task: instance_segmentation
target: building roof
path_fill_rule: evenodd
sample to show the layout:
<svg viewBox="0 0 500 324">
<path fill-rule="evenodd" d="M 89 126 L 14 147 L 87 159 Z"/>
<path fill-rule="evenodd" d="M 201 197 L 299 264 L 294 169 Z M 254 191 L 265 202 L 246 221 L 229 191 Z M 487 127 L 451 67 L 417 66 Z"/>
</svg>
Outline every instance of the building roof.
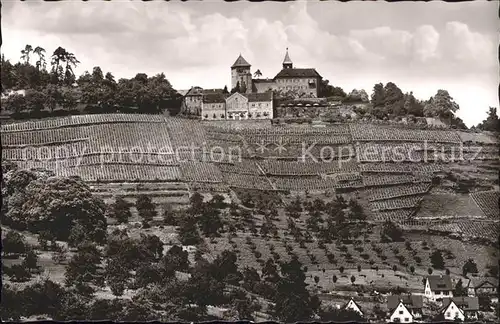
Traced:
<svg viewBox="0 0 500 324">
<path fill-rule="evenodd" d="M 476 278 L 472 277 L 472 278 L 467 279 L 464 284 L 464 287 L 469 288 L 474 288 L 474 289 L 483 287 L 484 286 L 492 286 L 497 287 L 498 285 L 498 279 L 493 277 L 480 278 Z"/>
<path fill-rule="evenodd" d="M 287 47 L 285 57 L 283 63 L 284 64 L 292 64 L 292 62 L 288 53 L 288 49 Z"/>
<path fill-rule="evenodd" d="M 184 95 L 187 96 L 200 96 L 209 94 L 222 93 L 223 93 L 223 89 L 204 89 L 200 87 L 193 87 Z"/>
<path fill-rule="evenodd" d="M 453 289 L 452 281 L 451 280 L 450 276 L 446 275 L 437 275 L 433 276 L 428 276 L 427 279 L 429 280 L 429 284 L 432 291 L 449 291 Z"/>
<path fill-rule="evenodd" d="M 177 90 L 177 94 L 178 93 L 183 96 L 184 96 L 188 93 L 190 89 L 186 90 Z"/>
<path fill-rule="evenodd" d="M 203 98 L 203 103 L 225 103 L 226 97 L 223 93 L 218 93 L 218 92 L 216 93 L 209 93 L 204 95 Z"/>
<path fill-rule="evenodd" d="M 400 302 L 402 301 L 406 308 L 409 309 L 419 309 L 423 308 L 423 297 L 420 295 L 390 295 L 392 296 L 388 296 L 387 303 L 387 309 L 392 310 L 396 309 Z"/>
<path fill-rule="evenodd" d="M 350 304 L 352 302 L 359 310 L 360 311 L 362 312 L 361 308 L 357 302 L 356 304 L 356 302 L 353 298 L 349 298 L 351 299 L 343 305 L 342 309 L 346 309 Z"/>
<path fill-rule="evenodd" d="M 240 67 L 250 67 L 251 65 L 243 58 L 241 53 L 235 62 L 231 67 L 231 68 Z"/>
<path fill-rule="evenodd" d="M 479 309 L 479 302 L 477 297 L 457 297 L 449 298 L 445 297 L 444 299 L 443 297 L 443 309 L 446 309 L 452 301 L 456 304 L 456 306 L 463 310 L 464 311 L 478 311 Z"/>
<path fill-rule="evenodd" d="M 278 78 L 296 77 L 297 78 L 303 77 L 304 78 L 322 78 L 319 74 L 315 69 L 311 68 L 285 68 L 287 69 L 282 69 L 275 77 L 275 79 Z"/>
<path fill-rule="evenodd" d="M 248 101 L 251 102 L 259 102 L 272 101 L 273 97 L 273 93 L 271 92 L 266 92 L 262 93 L 257 93 L 241 94 L 248 98 Z"/>
</svg>

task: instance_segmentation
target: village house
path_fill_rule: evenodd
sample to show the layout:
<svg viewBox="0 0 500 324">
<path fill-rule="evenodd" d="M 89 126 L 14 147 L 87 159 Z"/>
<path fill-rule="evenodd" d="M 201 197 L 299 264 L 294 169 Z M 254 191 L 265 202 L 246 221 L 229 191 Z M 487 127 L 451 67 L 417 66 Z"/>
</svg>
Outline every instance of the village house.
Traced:
<svg viewBox="0 0 500 324">
<path fill-rule="evenodd" d="M 387 305 L 389 312 L 389 316 L 390 322 L 411 323 L 417 320 L 422 318 L 423 301 L 423 297 L 420 295 L 392 295 L 388 296 Z"/>
<path fill-rule="evenodd" d="M 361 316 L 365 315 L 364 314 L 359 305 L 351 298 L 342 308 L 342 309 L 347 310 L 351 310 L 356 312 Z"/>
<path fill-rule="evenodd" d="M 478 316 L 479 306 L 478 297 L 454 297 L 452 298 L 443 298 L 443 305 L 439 314 L 441 319 L 448 320 L 455 320 L 457 319 L 461 321 L 468 320 L 477 320 Z"/>
<path fill-rule="evenodd" d="M 498 280 L 495 278 L 470 278 L 465 281 L 464 287 L 467 291 L 468 296 L 472 296 L 471 297 L 483 295 L 490 296 L 498 296 Z"/>
<path fill-rule="evenodd" d="M 432 276 L 427 276 L 425 283 L 424 296 L 429 300 L 434 302 L 445 297 L 453 297 L 453 287 L 451 278 L 447 275 L 436 275 Z"/>
</svg>

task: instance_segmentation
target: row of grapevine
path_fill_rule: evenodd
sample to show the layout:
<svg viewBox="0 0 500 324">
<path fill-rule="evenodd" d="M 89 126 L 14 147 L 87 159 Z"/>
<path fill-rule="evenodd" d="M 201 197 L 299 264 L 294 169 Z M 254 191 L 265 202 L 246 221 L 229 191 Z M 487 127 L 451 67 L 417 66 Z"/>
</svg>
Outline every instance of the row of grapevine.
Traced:
<svg viewBox="0 0 500 324">
<path fill-rule="evenodd" d="M 460 143 L 461 141 L 459 136 L 455 131 L 445 130 L 435 130 L 413 129 L 405 129 L 394 127 L 366 124 L 353 124 L 349 124 L 351 130 L 351 134 L 354 141 L 406 141 L 410 142 L 414 141 L 423 141 L 439 143 Z"/>
<path fill-rule="evenodd" d="M 376 211 L 380 211 L 398 209 L 403 209 L 416 207 L 422 200 L 424 198 L 421 196 L 409 196 L 407 197 L 402 197 L 384 200 L 380 200 L 372 202 L 371 205 L 372 210 Z"/>
<path fill-rule="evenodd" d="M 342 144 L 349 144 L 352 142 L 350 136 L 346 135 L 332 135 L 310 134 L 252 134 L 244 135 L 245 140 L 251 143 L 263 143 L 268 144 L 272 143 L 295 144 L 302 144 L 300 143 L 309 144 L 315 143 L 318 144 L 331 144 L 335 145 Z"/>
<path fill-rule="evenodd" d="M 285 144 L 277 142 L 279 143 L 248 143 L 248 149 L 250 152 L 250 156 L 254 156 L 264 158 L 272 158 L 293 159 L 297 161 L 307 160 L 318 161 L 332 161 L 340 159 L 354 159 L 355 153 L 354 147 L 351 145 L 344 145 L 340 146 L 313 144 Z"/>
<path fill-rule="evenodd" d="M 93 149 L 102 152 L 133 152 L 139 154 L 153 152 L 167 154 L 174 152 L 167 127 L 164 123 L 152 123 L 148 124 L 134 123 L 122 123 L 118 124 L 100 125 L 89 126 L 89 132 L 92 134 L 91 139 L 91 143 L 95 148 Z"/>
<path fill-rule="evenodd" d="M 86 154 L 91 154 L 89 143 L 88 141 L 80 141 L 78 142 L 69 143 L 62 145 L 55 145 L 34 147 L 30 146 L 19 148 L 2 148 L 2 158 L 6 160 L 22 161 L 33 160 L 44 160 L 61 159 L 82 156 Z"/>
<path fill-rule="evenodd" d="M 418 184 L 399 185 L 379 188 L 369 189 L 368 191 L 369 201 L 374 201 L 394 198 L 408 196 L 425 194 L 429 190 L 431 185 L 427 183 L 422 183 Z"/>
<path fill-rule="evenodd" d="M 224 173 L 236 173 L 241 174 L 258 175 L 262 175 L 262 173 L 257 165 L 255 161 L 244 159 L 240 162 L 230 163 L 222 163 L 218 164 L 219 169 Z"/>
<path fill-rule="evenodd" d="M 497 221 L 497 223 L 478 221 L 460 221 L 456 222 L 461 231 L 464 236 L 471 237 L 486 238 L 495 241 L 497 240 L 500 233 L 500 225 Z"/>
<path fill-rule="evenodd" d="M 500 218 L 500 207 L 499 209 L 500 201 L 500 192 L 496 191 L 485 191 L 479 192 L 471 193 L 471 196 L 479 207 L 487 217 L 492 218 L 496 218 L 496 219 Z"/>
<path fill-rule="evenodd" d="M 311 190 L 323 190 L 332 189 L 337 186 L 337 182 L 332 179 L 323 179 L 319 177 L 269 177 L 274 187 L 278 190 L 300 191 Z"/>
<path fill-rule="evenodd" d="M 289 176 L 301 176 L 325 174 L 336 173 L 344 173 L 357 172 L 358 170 L 357 164 L 353 161 L 342 161 L 342 160 L 330 162 L 300 162 L 276 160 L 265 160 L 257 162 L 266 174 Z"/>
<path fill-rule="evenodd" d="M 223 180 L 221 172 L 215 164 L 207 162 L 186 162 L 180 164 L 180 168 L 182 175 L 183 180 L 189 182 L 222 182 Z"/>
<path fill-rule="evenodd" d="M 196 182 L 192 182 L 188 184 L 190 191 L 210 192 L 209 193 L 217 192 L 222 193 L 227 192 L 230 190 L 228 186 L 226 184 L 222 183 L 197 182 Z"/>
<path fill-rule="evenodd" d="M 171 141 L 174 149 L 178 149 L 180 146 L 185 148 L 193 146 L 202 147 L 207 140 L 206 134 L 201 123 L 197 120 L 191 120 L 179 118 L 165 118 L 165 122 L 167 126 L 168 132 L 170 135 Z"/>
<path fill-rule="evenodd" d="M 392 210 L 378 211 L 374 212 L 374 220 L 378 222 L 382 222 L 389 221 L 396 222 L 398 223 L 406 220 L 410 218 L 414 211 L 414 209 L 409 208 L 411 209 L 396 209 Z"/>
<path fill-rule="evenodd" d="M 243 188 L 264 190 L 272 190 L 274 189 L 269 182 L 269 180 L 264 176 L 258 176 L 245 174 L 227 173 L 223 175 L 224 180 L 230 187 Z"/>
<path fill-rule="evenodd" d="M 363 183 L 365 187 L 382 186 L 392 185 L 399 184 L 413 183 L 415 181 L 415 177 L 413 175 L 401 174 L 389 174 L 385 175 L 378 174 L 374 175 L 363 175 Z"/>
<path fill-rule="evenodd" d="M 8 124 L 1 127 L 2 132 L 20 132 L 38 130 L 57 128 L 76 126 L 95 124 L 122 123 L 122 122 L 129 123 L 163 123 L 164 119 L 163 115 L 130 114 L 90 114 L 86 115 L 78 115 L 32 121 Z"/>
<path fill-rule="evenodd" d="M 72 168 L 64 168 L 56 169 L 57 175 L 68 177 L 71 176 L 79 176 L 85 181 L 95 182 L 100 181 L 110 181 L 115 182 L 122 181 L 126 182 L 133 181 L 173 181 L 182 179 L 179 167 L 173 166 L 153 166 L 137 165 L 115 164 L 108 164 L 106 165 L 84 165 Z"/>
<path fill-rule="evenodd" d="M 36 131 L 1 133 L 1 141 L 3 147 L 16 147 L 31 146 L 50 145 L 66 143 L 85 140 L 89 137 L 88 129 L 84 127 L 79 127 L 77 128 L 73 128 L 51 129 Z"/>
<path fill-rule="evenodd" d="M 359 165 L 359 167 L 361 172 L 378 173 L 404 173 L 411 174 L 415 172 L 437 172 L 442 171 L 444 165 L 436 163 L 363 163 Z"/>
</svg>

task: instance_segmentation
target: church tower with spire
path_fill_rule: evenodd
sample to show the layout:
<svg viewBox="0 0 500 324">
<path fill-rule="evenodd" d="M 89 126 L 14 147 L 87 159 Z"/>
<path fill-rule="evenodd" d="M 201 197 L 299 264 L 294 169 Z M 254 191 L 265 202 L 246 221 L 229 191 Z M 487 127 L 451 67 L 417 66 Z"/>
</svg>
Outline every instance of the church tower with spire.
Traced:
<svg viewBox="0 0 500 324">
<path fill-rule="evenodd" d="M 240 54 L 236 61 L 231 67 L 231 89 L 233 89 L 239 84 L 241 92 L 248 93 L 252 93 L 252 82 L 251 65 L 243 58 L 241 54 Z"/>
<path fill-rule="evenodd" d="M 291 60 L 288 52 L 288 48 L 286 48 L 286 52 L 285 57 L 283 63 L 283 69 L 289 69 L 293 68 L 293 64 Z"/>
</svg>

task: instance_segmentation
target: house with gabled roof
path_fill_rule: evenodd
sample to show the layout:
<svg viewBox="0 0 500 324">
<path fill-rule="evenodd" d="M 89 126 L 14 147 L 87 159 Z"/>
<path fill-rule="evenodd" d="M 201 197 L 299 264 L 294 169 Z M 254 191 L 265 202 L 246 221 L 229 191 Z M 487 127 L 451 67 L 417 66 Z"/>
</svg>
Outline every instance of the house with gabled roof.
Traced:
<svg viewBox="0 0 500 324">
<path fill-rule="evenodd" d="M 359 304 L 356 303 L 352 297 L 342 308 L 342 309 L 355 311 L 356 312 L 361 316 L 365 315 L 364 314 L 359 305 Z"/>
<path fill-rule="evenodd" d="M 478 316 L 479 306 L 479 302 L 477 297 L 454 297 L 452 298 L 443 298 L 441 310 L 439 315 L 441 319 L 448 320 L 454 320 L 459 319 L 460 321 L 469 320 L 477 320 Z"/>
<path fill-rule="evenodd" d="M 486 278 L 476 278 L 472 277 L 465 281 L 464 287 L 467 291 L 467 293 L 470 297 L 484 295 L 491 296 L 498 296 L 498 279 L 492 277 Z"/>
<path fill-rule="evenodd" d="M 448 297 L 453 297 L 453 287 L 451 278 L 447 275 L 435 275 L 433 276 L 428 276 L 425 281 L 424 295 L 428 300 L 432 301 L 436 301 L 443 298 Z"/>
<path fill-rule="evenodd" d="M 388 296 L 387 303 L 387 307 L 389 311 L 389 318 L 391 322 L 410 323 L 414 321 L 422 318 L 423 302 L 423 297 L 420 295 L 410 295 L 394 295 Z"/>
</svg>

